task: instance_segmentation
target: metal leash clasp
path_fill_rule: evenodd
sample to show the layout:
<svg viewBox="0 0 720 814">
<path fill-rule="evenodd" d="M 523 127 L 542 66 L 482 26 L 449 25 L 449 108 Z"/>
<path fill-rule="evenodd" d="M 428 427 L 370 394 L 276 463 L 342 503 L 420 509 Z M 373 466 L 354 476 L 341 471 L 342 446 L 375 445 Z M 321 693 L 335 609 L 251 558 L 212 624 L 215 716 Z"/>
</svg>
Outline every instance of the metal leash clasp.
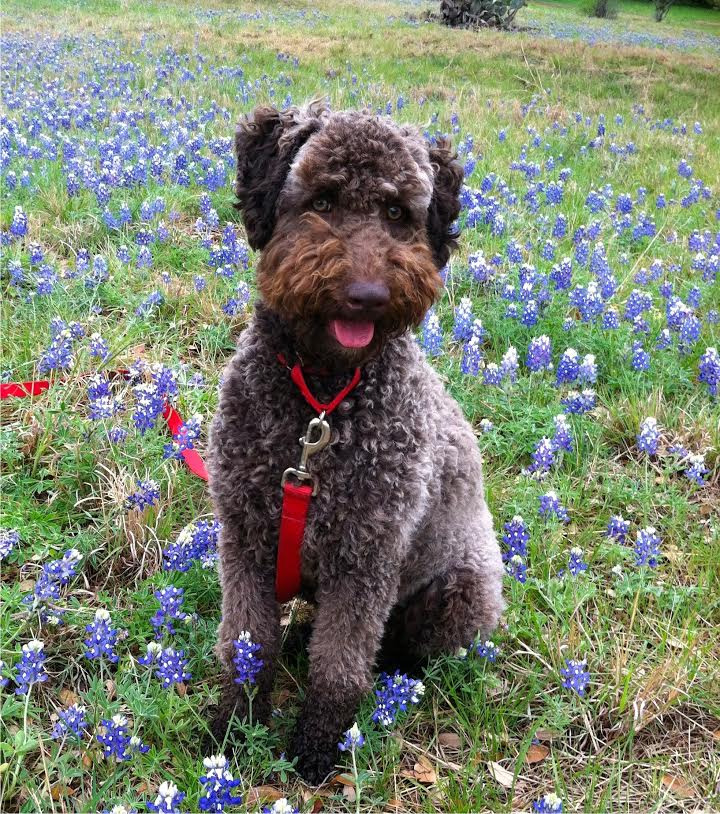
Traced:
<svg viewBox="0 0 720 814">
<path fill-rule="evenodd" d="M 318 477 L 309 472 L 307 464 L 309 457 L 319 452 L 326 447 L 330 439 L 330 426 L 324 417 L 324 411 L 320 416 L 311 420 L 308 425 L 304 436 L 299 439 L 302 449 L 300 462 L 297 468 L 291 467 L 284 471 L 281 482 L 283 488 L 289 476 L 293 476 L 300 481 L 311 481 L 313 486 L 312 495 L 316 496 L 319 486 Z"/>
</svg>

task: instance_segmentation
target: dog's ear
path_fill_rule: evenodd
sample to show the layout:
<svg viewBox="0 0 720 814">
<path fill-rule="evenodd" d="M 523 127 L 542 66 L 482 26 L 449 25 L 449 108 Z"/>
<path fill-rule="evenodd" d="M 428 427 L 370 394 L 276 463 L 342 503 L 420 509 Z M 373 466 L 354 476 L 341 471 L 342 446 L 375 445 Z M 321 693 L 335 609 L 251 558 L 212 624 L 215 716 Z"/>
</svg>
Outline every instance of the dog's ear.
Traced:
<svg viewBox="0 0 720 814">
<path fill-rule="evenodd" d="M 431 201 L 428 209 L 427 224 L 427 231 L 435 262 L 438 268 L 442 268 L 448 261 L 451 251 L 456 248 L 460 232 L 454 224 L 460 212 L 459 194 L 464 176 L 463 169 L 447 138 L 441 137 L 429 150 L 430 161 L 434 171 L 434 183 Z"/>
<path fill-rule="evenodd" d="M 311 135 L 322 127 L 322 118 L 327 108 L 321 103 L 312 103 L 301 110 L 294 107 L 281 111 L 271 107 L 260 107 L 238 124 L 235 137 L 235 149 L 237 161 L 236 192 L 238 200 L 236 207 L 243 211 L 243 219 L 249 243 L 253 249 L 262 249 L 270 239 L 275 223 L 275 210 L 278 196 L 283 187 L 292 162 L 300 148 Z"/>
</svg>

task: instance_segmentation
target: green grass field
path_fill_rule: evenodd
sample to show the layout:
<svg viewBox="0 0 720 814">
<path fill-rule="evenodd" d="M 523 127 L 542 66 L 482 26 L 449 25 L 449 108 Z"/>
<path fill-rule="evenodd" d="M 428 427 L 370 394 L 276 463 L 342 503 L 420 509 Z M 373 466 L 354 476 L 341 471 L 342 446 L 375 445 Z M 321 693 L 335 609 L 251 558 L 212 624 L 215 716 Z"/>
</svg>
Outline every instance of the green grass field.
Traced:
<svg viewBox="0 0 720 814">
<path fill-rule="evenodd" d="M 368 697 L 357 717 L 367 742 L 357 753 L 360 794 L 355 793 L 350 757 L 339 755 L 341 782 L 311 790 L 297 778 L 283 751 L 303 697 L 306 657 L 289 651 L 280 670 L 272 726 L 239 729 L 232 769 L 245 810 L 257 811 L 283 796 L 302 811 L 513 811 L 555 792 L 568 812 L 712 811 L 720 808 L 720 607 L 720 406 L 698 374 L 707 348 L 719 347 L 720 12 L 676 6 L 662 24 L 653 22 L 651 3 L 623 2 L 617 22 L 590 21 L 575 2 L 534 2 L 517 16 L 520 33 L 453 31 L 423 20 L 431 4 L 416 2 L 182 2 L 7 0 L 3 6 L 3 228 L 2 291 L 2 382 L 55 377 L 62 382 L 36 398 L 1 401 L 2 527 L 18 529 L 20 540 L 1 562 L 2 730 L 0 734 L 0 798 L 6 811 L 145 811 L 164 780 L 188 794 L 180 811 L 199 810 L 206 712 L 218 698 L 219 666 L 213 654 L 220 595 L 215 569 L 163 570 L 163 552 L 190 522 L 212 518 L 205 484 L 162 451 L 170 439 L 162 422 L 142 435 L 132 422 L 137 406 L 129 382 L 111 385 L 125 411 L 93 421 L 87 394 L 89 373 L 126 368 L 138 359 L 172 368 L 178 383 L 177 407 L 185 419 L 198 412 L 206 428 L 216 406 L 218 380 L 251 311 L 254 255 L 219 274 L 213 257 L 227 220 L 238 224 L 231 191 L 233 122 L 258 103 L 295 104 L 326 95 L 334 108 L 370 106 L 433 133 L 451 133 L 463 161 L 477 159 L 465 182 L 491 199 L 479 221 L 466 207 L 460 251 L 451 260 L 446 289 L 435 310 L 444 336 L 433 362 L 479 433 L 489 501 L 498 531 L 518 513 L 530 527 L 525 584 L 507 576 L 507 613 L 493 640 L 502 650 L 495 663 L 475 655 L 438 659 L 422 677 L 426 695 L 388 731 L 371 722 L 375 699 Z M 575 442 L 541 481 L 526 474 L 536 442 L 549 435 L 572 385 L 556 385 L 555 370 L 530 372 L 525 364 L 527 345 L 541 334 L 551 338 L 555 368 L 567 347 L 596 357 L 597 407 L 569 418 Z M 154 591 L 170 585 L 183 589 L 187 619 L 164 641 L 184 650 L 192 678 L 167 690 L 139 660 L 153 636 Z M 573 258 L 572 285 L 586 286 L 604 256 L 616 283 L 602 308 L 617 309 L 621 325 L 607 330 L 546 278 L 565 256 Z M 467 297 L 486 331 L 480 375 L 462 373 L 463 341 L 453 340 L 454 310 Z M 150 748 L 126 761 L 106 759 L 96 739 L 100 722 L 118 713 Z M 103 607 L 119 633 L 117 665 L 83 656 L 85 628 Z M 508 315 L 510 284 L 519 313 L 523 304 L 512 247 L 535 269 L 536 324 Z M 48 679 L 16 695 L 21 647 L 33 639 L 43 640 Z M 77 548 L 83 559 L 54 597 L 39 600 L 42 567 Z M 485 384 L 482 367 L 500 361 L 510 346 L 517 349 L 522 369 L 516 383 Z M 657 568 L 635 565 L 635 533 L 650 525 L 663 539 Z M 89 726 L 82 739 L 51 736 L 61 709 L 83 704 Z M 60 341 L 74 364 L 47 362 L 55 318 L 81 325 L 85 336 Z M 565 659 L 586 659 L 591 681 L 583 698 L 561 685 Z M 155 479 L 160 499 L 141 512 L 125 508 L 137 479 Z M 704 486 L 689 480 L 672 444 L 705 456 Z M 539 496 L 555 490 L 571 517 L 568 524 L 538 516 Z M 651 416 L 663 430 L 654 457 L 637 447 L 640 424 Z M 649 294 L 644 326 L 623 318 L 634 288 Z M 619 514 L 632 523 L 626 545 L 605 536 L 609 518 Z M 669 283 L 693 320 L 672 322 L 666 306 Z M 574 577 L 566 571 L 571 547 L 581 547 L 589 569 Z M 495 273 L 483 283 L 471 273 L 480 251 Z M 634 341 L 649 354 L 649 371 L 632 368 Z M 218 223 L 196 227 L 205 207 L 207 193 Z M 89 338 L 98 332 L 108 353 L 93 357 Z M 620 224 L 622 194 L 630 197 L 629 223 Z M 289 605 L 285 621 L 305 617 L 308 609 Z M 550 204 L 546 186 L 561 185 L 562 200 Z M 566 219 L 566 234 L 553 234 L 558 213 Z M 595 213 L 586 200 L 593 190 L 603 203 Z M 161 301 L 136 311 L 153 291 Z M 683 159 L 693 168 L 689 178 L 677 171 Z M 656 349 L 667 327 L 670 347 Z M 28 217 L 25 234 L 15 207 Z M 123 204 L 130 221 L 116 221 Z"/>
</svg>

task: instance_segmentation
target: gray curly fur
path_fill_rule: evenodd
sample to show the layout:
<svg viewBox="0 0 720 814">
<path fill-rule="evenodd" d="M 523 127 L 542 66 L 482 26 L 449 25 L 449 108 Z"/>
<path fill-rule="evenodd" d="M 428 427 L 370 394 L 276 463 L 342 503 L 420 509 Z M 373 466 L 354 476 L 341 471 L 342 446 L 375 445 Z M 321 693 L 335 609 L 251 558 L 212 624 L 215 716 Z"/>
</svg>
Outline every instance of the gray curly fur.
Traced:
<svg viewBox="0 0 720 814">
<path fill-rule="evenodd" d="M 351 723 L 361 697 L 371 686 L 373 669 L 383 648 L 386 660 L 401 662 L 452 652 L 496 627 L 503 608 L 501 556 L 484 496 L 480 456 L 474 432 L 407 331 L 389 335 L 363 365 L 360 383 L 329 419 L 332 428 L 331 443 L 310 461 L 321 487 L 311 504 L 302 548 L 302 596 L 317 607 L 309 649 L 309 687 L 291 746 L 301 776 L 318 783 L 332 770 L 341 733 Z M 300 451 L 298 439 L 314 414 L 276 357 L 297 358 L 298 334 L 292 324 L 261 301 L 225 372 L 219 404 L 211 429 L 209 456 L 211 494 L 222 529 L 220 540 L 220 573 L 223 598 L 217 652 L 229 673 L 213 725 L 214 736 L 221 741 L 233 713 L 240 718 L 245 714 L 244 692 L 232 681 L 233 642 L 244 629 L 262 646 L 263 667 L 254 712 L 267 717 L 280 639 L 280 609 L 273 594 L 282 496 L 280 481 L 284 469 L 297 464 Z M 345 364 L 330 375 L 306 376 L 311 390 L 322 401 L 335 394 L 350 378 Z M 435 236 L 429 230 L 420 237 L 436 253 L 453 240 L 446 217 Z M 392 135 L 410 141 L 409 153 L 417 156 L 420 142 L 415 131 L 394 127 Z M 287 197 L 297 193 L 297 167 L 280 172 Z M 318 137 L 311 135 L 302 148 L 289 150 L 300 161 Z M 429 199 L 426 179 L 419 176 L 415 188 Z M 362 137 L 363 120 L 353 119 L 354 137 Z M 376 169 L 394 182 L 394 166 Z M 416 160 L 417 173 L 426 173 L 430 164 Z M 324 112 L 319 118 L 325 128 L 333 117 Z M 268 217 L 279 217 L 276 206 Z M 313 350 L 302 346 L 304 356 Z"/>
</svg>

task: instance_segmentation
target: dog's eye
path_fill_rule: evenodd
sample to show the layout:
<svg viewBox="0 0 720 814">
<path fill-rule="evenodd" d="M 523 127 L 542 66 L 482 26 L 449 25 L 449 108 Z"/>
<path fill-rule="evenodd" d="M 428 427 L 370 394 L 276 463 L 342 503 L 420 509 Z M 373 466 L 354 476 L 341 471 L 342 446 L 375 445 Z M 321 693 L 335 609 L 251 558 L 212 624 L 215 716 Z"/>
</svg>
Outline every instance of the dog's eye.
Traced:
<svg viewBox="0 0 720 814">
<path fill-rule="evenodd" d="M 319 197 L 314 199 L 312 203 L 314 210 L 318 212 L 329 212 L 332 207 L 331 202 L 325 197 Z"/>
<path fill-rule="evenodd" d="M 402 207 L 395 205 L 390 205 L 387 209 L 387 215 L 389 219 L 393 221 L 397 221 L 402 218 L 404 213 Z"/>
</svg>

